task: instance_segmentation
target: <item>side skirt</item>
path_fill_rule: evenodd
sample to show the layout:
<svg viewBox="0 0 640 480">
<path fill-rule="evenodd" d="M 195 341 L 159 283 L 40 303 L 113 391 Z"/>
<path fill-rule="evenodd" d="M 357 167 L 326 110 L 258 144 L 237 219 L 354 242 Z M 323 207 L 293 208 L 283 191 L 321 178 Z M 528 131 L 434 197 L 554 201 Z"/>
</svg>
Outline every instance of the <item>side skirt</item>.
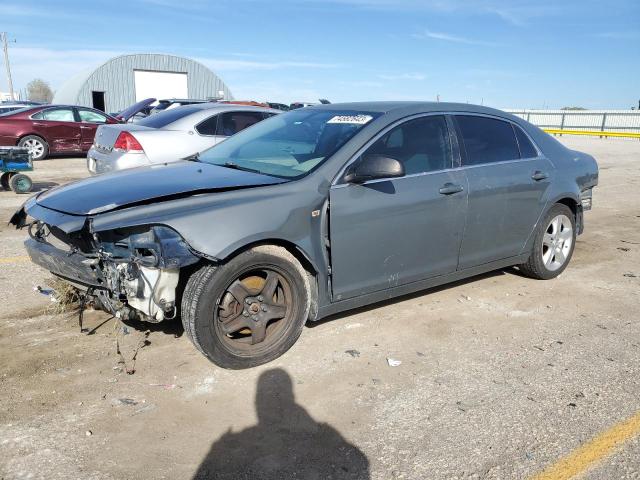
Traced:
<svg viewBox="0 0 640 480">
<path fill-rule="evenodd" d="M 430 278 L 384 290 L 374 292 L 322 306 L 318 309 L 318 314 L 314 321 L 344 311 L 389 300 L 396 297 L 439 286 L 499 269 L 508 267 L 526 262 L 529 256 L 528 252 L 524 254 L 477 266 L 445 275 Z"/>
</svg>

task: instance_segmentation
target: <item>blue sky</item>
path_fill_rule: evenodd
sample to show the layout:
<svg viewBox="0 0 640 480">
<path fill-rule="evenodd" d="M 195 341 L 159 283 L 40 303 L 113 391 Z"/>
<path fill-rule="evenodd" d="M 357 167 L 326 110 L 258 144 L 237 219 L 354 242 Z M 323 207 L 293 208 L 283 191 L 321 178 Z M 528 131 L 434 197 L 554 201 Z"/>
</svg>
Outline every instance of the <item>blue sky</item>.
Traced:
<svg viewBox="0 0 640 480">
<path fill-rule="evenodd" d="M 576 105 L 591 108 L 631 108 L 640 100 L 640 0 L 619 0 L 615 2 L 562 0 L 223 0 L 209 2 L 204 0 L 82 0 L 0 0 L 1 28 L 9 31 L 11 60 L 15 86 L 22 89 L 30 79 L 41 77 L 56 88 L 72 75 L 123 53 L 154 52 L 177 54 L 199 60 L 221 76 L 237 98 L 291 102 L 327 98 L 333 101 L 411 99 L 473 102 L 504 108 L 557 108 Z M 0 72 L 0 90 L 7 91 L 5 72 Z"/>
</svg>

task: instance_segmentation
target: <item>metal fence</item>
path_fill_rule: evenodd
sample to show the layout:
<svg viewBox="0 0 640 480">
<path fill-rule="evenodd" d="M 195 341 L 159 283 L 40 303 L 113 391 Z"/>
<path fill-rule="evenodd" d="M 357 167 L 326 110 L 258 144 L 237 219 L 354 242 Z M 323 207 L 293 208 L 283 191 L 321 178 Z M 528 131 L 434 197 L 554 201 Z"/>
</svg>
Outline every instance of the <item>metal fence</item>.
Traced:
<svg viewBox="0 0 640 480">
<path fill-rule="evenodd" d="M 640 137 L 640 111 L 630 110 L 511 110 L 506 111 L 522 118 L 551 133 L 569 133 L 608 136 Z"/>
</svg>

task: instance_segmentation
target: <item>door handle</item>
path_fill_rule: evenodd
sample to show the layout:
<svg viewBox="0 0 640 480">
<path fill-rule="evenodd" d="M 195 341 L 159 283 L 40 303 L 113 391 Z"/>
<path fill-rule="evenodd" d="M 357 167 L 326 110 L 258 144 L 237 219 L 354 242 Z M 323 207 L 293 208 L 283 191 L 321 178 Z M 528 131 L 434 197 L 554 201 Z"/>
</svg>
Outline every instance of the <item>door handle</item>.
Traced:
<svg viewBox="0 0 640 480">
<path fill-rule="evenodd" d="M 93 127 L 87 126 L 85 126 L 81 125 L 80 128 L 83 129 L 90 129 Z"/>
<path fill-rule="evenodd" d="M 439 193 L 445 195 L 449 195 L 454 194 L 460 192 L 464 190 L 462 186 L 460 185 L 455 184 L 447 182 L 439 189 Z"/>
<path fill-rule="evenodd" d="M 42 127 L 46 126 L 46 124 L 37 122 L 34 122 L 33 125 L 36 126 L 42 126 Z"/>
<path fill-rule="evenodd" d="M 535 171 L 532 176 L 531 178 L 535 181 L 540 181 L 548 178 L 548 174 L 545 172 L 539 171 Z"/>
</svg>

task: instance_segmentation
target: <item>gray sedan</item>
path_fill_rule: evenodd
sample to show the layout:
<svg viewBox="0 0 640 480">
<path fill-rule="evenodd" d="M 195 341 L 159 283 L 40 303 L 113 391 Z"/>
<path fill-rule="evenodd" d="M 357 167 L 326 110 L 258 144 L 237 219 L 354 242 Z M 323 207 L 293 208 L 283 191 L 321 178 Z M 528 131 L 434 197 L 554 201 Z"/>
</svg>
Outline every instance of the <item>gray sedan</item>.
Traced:
<svg viewBox="0 0 640 480">
<path fill-rule="evenodd" d="M 271 361 L 291 348 L 306 324 L 342 311 L 510 266 L 517 266 L 524 275 L 545 280 L 558 276 L 568 265 L 584 223 L 583 212 L 591 208 L 592 190 L 598 179 L 598 166 L 592 156 L 569 149 L 530 123 L 498 110 L 465 104 L 386 102 L 313 106 L 273 117 L 201 154 L 198 159 L 91 178 L 33 196 L 10 220 L 17 227 L 29 225 L 31 235 L 25 245 L 33 261 L 96 297 L 105 309 L 122 318 L 159 322 L 181 317 L 185 331 L 197 348 L 213 362 L 227 368 L 245 368 Z"/>
<path fill-rule="evenodd" d="M 135 123 L 107 125 L 100 126 L 96 133 L 94 142 L 87 155 L 87 166 L 90 173 L 97 174 L 140 166 L 171 162 L 196 154 L 213 146 L 230 136 L 281 111 L 266 108 L 238 105 L 213 103 L 209 102 L 187 105 L 166 110 L 162 112 L 145 118 Z"/>
</svg>

